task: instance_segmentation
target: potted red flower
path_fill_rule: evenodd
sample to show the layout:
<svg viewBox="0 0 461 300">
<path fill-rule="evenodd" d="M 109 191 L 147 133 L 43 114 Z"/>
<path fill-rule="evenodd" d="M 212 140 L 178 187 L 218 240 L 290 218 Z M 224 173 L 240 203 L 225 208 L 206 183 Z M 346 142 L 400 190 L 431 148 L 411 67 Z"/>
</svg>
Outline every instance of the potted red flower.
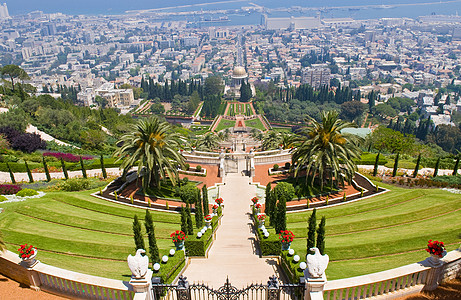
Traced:
<svg viewBox="0 0 461 300">
<path fill-rule="evenodd" d="M 219 205 L 220 207 L 222 205 L 223 201 L 223 199 L 221 198 L 217 198 L 216 200 L 215 198 L 215 203 Z"/>
<path fill-rule="evenodd" d="M 211 226 L 212 216 L 209 214 L 204 217 L 205 221 L 207 227 L 210 228 Z"/>
<path fill-rule="evenodd" d="M 440 259 L 444 256 L 445 247 L 443 242 L 429 240 L 428 243 L 426 251 L 431 255 L 430 259 L 429 259 L 432 264 L 435 265 L 439 265 L 442 263 Z"/>
<path fill-rule="evenodd" d="M 289 250 L 292 242 L 295 236 L 291 231 L 286 230 L 282 230 L 279 235 L 279 238 L 282 244 L 282 250 Z"/>
<path fill-rule="evenodd" d="M 258 203 L 257 202 L 254 206 L 255 212 L 257 214 L 259 214 L 262 207 L 262 205 Z"/>
<path fill-rule="evenodd" d="M 219 206 L 216 204 L 215 203 L 212 207 L 213 213 L 216 214 L 217 214 L 217 210 Z"/>
<path fill-rule="evenodd" d="M 25 245 L 21 245 L 19 249 L 18 248 L 19 256 L 25 265 L 30 268 L 36 264 L 37 260 L 35 259 L 38 251 L 32 245 L 24 244 Z"/>
<path fill-rule="evenodd" d="M 185 233 L 182 231 L 177 230 L 170 235 L 171 238 L 172 236 L 172 240 L 176 247 L 176 250 L 182 250 L 184 247 L 184 242 L 187 237 Z"/>
<path fill-rule="evenodd" d="M 256 203 L 258 203 L 259 199 L 258 197 L 253 197 L 251 200 L 254 206 Z"/>
<path fill-rule="evenodd" d="M 259 227 L 260 229 L 263 225 L 264 227 L 266 216 L 264 213 L 260 213 L 262 214 L 258 214 L 257 217 L 259 224 L 258 228 Z"/>
</svg>

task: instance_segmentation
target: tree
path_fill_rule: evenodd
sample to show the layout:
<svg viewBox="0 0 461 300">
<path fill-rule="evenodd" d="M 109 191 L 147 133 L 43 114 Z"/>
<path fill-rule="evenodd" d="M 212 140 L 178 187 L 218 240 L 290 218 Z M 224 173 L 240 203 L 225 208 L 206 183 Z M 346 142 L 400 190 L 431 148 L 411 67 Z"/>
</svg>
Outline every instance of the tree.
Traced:
<svg viewBox="0 0 461 300">
<path fill-rule="evenodd" d="M 341 116 L 350 121 L 352 121 L 363 114 L 366 110 L 367 109 L 366 104 L 363 103 L 359 101 L 349 101 L 341 104 Z"/>
<path fill-rule="evenodd" d="M 84 164 L 83 161 L 82 156 L 79 157 L 81 168 L 83 178 L 85 178 L 86 180 L 87 176 L 86 169 Z"/>
<path fill-rule="evenodd" d="M 204 97 L 208 96 L 221 94 L 223 91 L 224 86 L 221 78 L 217 76 L 211 76 L 206 78 L 204 86 Z"/>
<path fill-rule="evenodd" d="M 29 180 L 29 183 L 33 183 L 34 182 L 33 177 L 33 176 L 29 167 L 27 161 L 25 161 L 25 165 Z"/>
<path fill-rule="evenodd" d="M 458 156 L 455 163 L 454 169 L 452 175 L 454 176 L 458 174 L 458 170 L 460 161 L 461 155 L 458 155 Z"/>
<path fill-rule="evenodd" d="M 102 154 L 100 156 L 100 161 L 102 173 L 104 179 L 108 178 L 107 177 L 107 174 L 104 163 L 104 158 Z"/>
<path fill-rule="evenodd" d="M 153 221 L 152 216 L 149 211 L 150 210 L 146 210 L 145 221 L 145 226 L 146 232 L 148 236 L 149 248 L 149 253 L 152 264 L 159 262 L 160 262 L 159 252 L 156 240 L 155 233 L 155 229 Z"/>
<path fill-rule="evenodd" d="M 413 174 L 413 176 L 411 177 L 416 178 L 417 175 L 419 170 L 421 158 L 421 152 L 418 156 L 417 160 Z"/>
<path fill-rule="evenodd" d="M 200 139 L 197 146 L 199 150 L 211 151 L 218 147 L 218 138 L 215 134 L 211 133 L 209 133 L 204 136 L 204 137 Z"/>
<path fill-rule="evenodd" d="M 319 177 L 321 190 L 323 190 L 325 180 L 328 173 L 331 180 L 335 180 L 336 182 L 343 181 L 343 175 L 348 182 L 351 181 L 356 170 L 354 159 L 359 159 L 361 152 L 357 144 L 363 140 L 358 136 L 340 132 L 345 128 L 358 127 L 354 124 L 349 122 L 344 122 L 338 118 L 338 112 L 334 111 L 322 112 L 321 123 L 310 117 L 305 120 L 309 122 L 307 127 L 301 130 L 301 144 L 293 154 L 292 158 L 293 164 L 296 164 L 294 176 L 299 178 L 301 169 L 306 166 L 306 182 L 310 179 L 310 184 L 312 187 L 317 173 Z"/>
<path fill-rule="evenodd" d="M 142 233 L 141 224 L 138 219 L 137 215 L 134 215 L 133 226 L 132 225 L 133 230 L 135 245 L 135 251 L 137 251 L 139 249 L 145 249 L 145 246 L 143 237 Z"/>
<path fill-rule="evenodd" d="M 203 208 L 203 213 L 205 216 L 209 214 L 209 205 L 208 194 L 207 187 L 205 184 L 202 188 L 202 194 L 203 200 L 202 198 Z"/>
<path fill-rule="evenodd" d="M 196 194 L 195 211 L 195 220 L 196 226 L 199 230 L 201 228 L 203 224 L 203 220 L 202 203 L 201 198 L 200 189 L 197 188 L 196 190 Z"/>
<path fill-rule="evenodd" d="M 392 177 L 395 177 L 397 174 L 399 159 L 399 152 L 398 152 L 395 158 L 393 170 Z"/>
<path fill-rule="evenodd" d="M 143 187 L 145 191 L 152 183 L 159 188 L 161 179 L 168 177 L 174 185 L 178 178 L 178 164 L 184 169 L 184 157 L 178 152 L 180 145 L 179 134 L 171 131 L 170 125 L 166 122 L 161 122 L 155 117 L 144 120 L 140 120 L 137 124 L 131 127 L 131 132 L 123 136 L 118 142 L 121 146 L 114 155 L 119 156 L 119 160 L 123 160 L 120 168 L 127 171 L 137 164 L 139 175 L 144 167 L 146 171 L 142 178 L 143 182 Z"/>
<path fill-rule="evenodd" d="M 16 180 L 15 179 L 14 174 L 11 169 L 9 164 L 8 163 L 7 161 L 6 164 L 6 165 L 9 172 L 10 177 L 12 184 L 16 184 Z"/>
<path fill-rule="evenodd" d="M 388 117 L 394 118 L 397 114 L 396 110 L 389 105 L 385 103 L 383 104 L 381 104 L 374 106 L 372 110 L 374 114 L 379 116 L 384 119 Z"/>
<path fill-rule="evenodd" d="M 12 89 L 14 92 L 14 80 L 17 78 L 21 80 L 25 80 L 30 79 L 29 75 L 22 69 L 19 66 L 15 65 L 6 65 L 0 69 L 0 74 L 1 72 L 2 77 L 9 77 L 11 81 L 12 85 Z"/>
<path fill-rule="evenodd" d="M 262 149 L 265 150 L 275 149 L 279 147 L 280 143 L 280 138 L 279 134 L 275 131 L 269 131 L 264 137 L 262 145 Z"/>
<path fill-rule="evenodd" d="M 310 249 L 310 248 L 315 247 L 316 243 L 316 237 L 315 239 L 317 223 L 316 222 L 316 211 L 315 207 L 309 218 L 308 223 L 308 227 L 307 246 L 307 254 L 313 254 L 312 250 L 311 252 Z"/>
<path fill-rule="evenodd" d="M 378 168 L 379 158 L 380 154 L 379 152 L 376 156 L 375 163 L 374 162 L 373 176 L 377 176 Z"/>
<path fill-rule="evenodd" d="M 395 131 L 389 128 L 383 127 L 385 126 L 381 126 L 374 130 L 371 136 L 373 147 L 379 151 L 387 151 L 391 153 L 401 152 L 406 153 L 411 153 L 414 151 L 416 142 L 413 135 L 405 135 L 398 131 Z"/>
<path fill-rule="evenodd" d="M 193 225 L 191 215 L 190 206 L 188 205 L 186 205 L 185 212 L 186 212 L 186 216 L 187 226 L 186 228 L 187 232 L 184 232 L 188 235 L 192 235 L 194 234 L 193 229 Z"/>
<path fill-rule="evenodd" d="M 51 177 L 49 171 L 45 158 L 45 156 L 42 156 L 42 160 L 45 173 L 46 174 L 47 182 L 50 182 L 51 181 Z"/>
<path fill-rule="evenodd" d="M 436 177 L 438 174 L 440 163 L 441 158 L 439 157 L 436 162 L 436 164 L 434 170 L 433 177 Z"/>
<path fill-rule="evenodd" d="M 182 231 L 187 234 L 188 230 L 187 229 L 187 218 L 186 211 L 184 206 L 182 206 L 180 211 L 181 219 L 181 231 Z"/>
<path fill-rule="evenodd" d="M 325 233 L 326 217 L 324 216 L 322 216 L 321 221 L 317 230 L 317 239 L 316 246 L 319 250 L 322 255 L 326 254 L 325 253 Z"/>
</svg>

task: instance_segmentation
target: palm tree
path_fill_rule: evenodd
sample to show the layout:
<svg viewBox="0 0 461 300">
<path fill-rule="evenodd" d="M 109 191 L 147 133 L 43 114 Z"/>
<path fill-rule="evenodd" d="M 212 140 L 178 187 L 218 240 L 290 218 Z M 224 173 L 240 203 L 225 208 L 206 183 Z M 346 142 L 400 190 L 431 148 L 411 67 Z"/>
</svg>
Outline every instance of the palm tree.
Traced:
<svg viewBox="0 0 461 300">
<path fill-rule="evenodd" d="M 293 135 L 289 133 L 283 132 L 282 132 L 280 136 L 280 145 L 282 145 L 282 148 L 285 149 L 289 149 L 295 145 L 295 139 Z"/>
<path fill-rule="evenodd" d="M 207 133 L 198 143 L 198 144 L 197 148 L 201 150 L 208 150 L 210 151 L 214 149 L 218 146 L 218 138 L 215 134 L 211 133 Z"/>
<path fill-rule="evenodd" d="M 280 138 L 279 134 L 275 131 L 269 131 L 264 137 L 262 145 L 263 150 L 269 150 L 278 148 L 280 144 Z"/>
<path fill-rule="evenodd" d="M 119 160 L 124 159 L 120 167 L 125 172 L 137 165 L 139 175 L 144 167 L 145 168 L 145 174 L 142 178 L 144 191 L 152 184 L 155 186 L 160 186 L 160 180 L 168 176 L 172 183 L 175 184 L 178 178 L 178 164 L 184 168 L 184 158 L 178 151 L 181 142 L 179 134 L 171 130 L 171 126 L 166 122 L 161 122 L 156 116 L 151 118 L 138 121 L 138 123 L 132 126 L 130 132 L 121 137 L 117 144 L 123 145 L 113 154 L 120 157 Z"/>
<path fill-rule="evenodd" d="M 295 150 L 292 157 L 292 161 L 296 166 L 294 175 L 297 177 L 302 169 L 306 167 L 306 182 L 310 179 L 310 184 L 312 187 L 317 173 L 320 178 L 321 191 L 323 188 L 324 182 L 329 172 L 330 180 L 343 181 L 342 175 L 349 183 L 356 172 L 356 166 L 353 160 L 360 157 L 360 150 L 357 144 L 363 139 L 355 135 L 341 133 L 342 128 L 357 127 L 354 123 L 345 122 L 338 118 L 338 111 L 329 111 L 321 113 L 321 123 L 309 116 L 307 120 L 308 126 L 301 131 L 301 139 L 303 140 L 299 147 Z"/>
</svg>

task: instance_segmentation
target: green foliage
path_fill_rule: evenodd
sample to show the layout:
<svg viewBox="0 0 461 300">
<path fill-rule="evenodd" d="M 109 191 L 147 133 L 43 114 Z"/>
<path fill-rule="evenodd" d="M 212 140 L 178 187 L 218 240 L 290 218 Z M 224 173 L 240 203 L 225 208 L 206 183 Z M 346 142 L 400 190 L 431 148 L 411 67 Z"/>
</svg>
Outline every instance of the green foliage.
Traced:
<svg viewBox="0 0 461 300">
<path fill-rule="evenodd" d="M 437 160 L 434 170 L 433 177 L 436 177 L 437 176 L 440 164 L 440 156 Z"/>
<path fill-rule="evenodd" d="M 186 211 L 184 206 L 182 206 L 180 211 L 181 221 L 181 231 L 182 231 L 187 234 L 188 230 L 187 229 L 187 216 Z"/>
<path fill-rule="evenodd" d="M 286 202 L 291 201 L 295 196 L 295 191 L 293 185 L 287 182 L 279 182 L 274 189 L 274 194 L 275 192 L 276 199 L 281 200 L 281 199 Z"/>
<path fill-rule="evenodd" d="M 32 174 L 30 170 L 27 162 L 25 162 L 25 165 L 29 180 L 30 183 L 33 183 L 34 182 Z"/>
<path fill-rule="evenodd" d="M 304 276 L 303 270 L 300 269 L 299 265 L 300 261 L 296 262 L 294 262 L 293 257 L 288 254 L 288 250 L 281 251 L 281 265 L 284 271 L 287 276 L 290 283 L 299 283 L 299 278 Z M 305 257 L 305 255 L 301 254 L 298 255 L 301 257 Z"/>
<path fill-rule="evenodd" d="M 102 173 L 104 179 L 108 178 L 107 177 L 107 173 L 104 165 L 104 158 L 102 154 L 100 157 L 100 161 Z"/>
<path fill-rule="evenodd" d="M 190 206 L 188 205 L 186 205 L 185 211 L 186 215 L 186 219 L 187 225 L 185 233 L 189 235 L 193 235 L 194 233 L 193 228 L 193 224 L 191 216 Z"/>
<path fill-rule="evenodd" d="M 208 248 L 211 244 L 213 238 L 213 234 L 214 230 L 209 229 L 203 234 L 201 238 L 199 238 L 195 235 L 196 236 L 189 236 L 185 241 L 185 245 L 187 256 L 205 256 Z"/>
<path fill-rule="evenodd" d="M 278 164 L 274 164 L 272 169 L 275 171 L 277 171 L 279 169 L 279 165 Z"/>
<path fill-rule="evenodd" d="M 0 202 L 8 201 L 7 200 L 7 198 L 5 196 L 1 195 L 0 196 Z"/>
<path fill-rule="evenodd" d="M 460 161 L 461 155 L 458 155 L 457 160 L 456 158 L 455 166 L 454 166 L 452 175 L 454 176 L 458 174 L 458 170 Z"/>
<path fill-rule="evenodd" d="M 415 150 L 415 140 L 414 136 L 410 135 L 403 135 L 401 132 L 392 130 L 392 129 L 381 126 L 374 130 L 371 137 L 373 146 L 376 149 L 381 152 L 386 151 L 392 153 L 400 152 L 403 153 L 412 154 Z"/>
<path fill-rule="evenodd" d="M 14 175 L 14 174 L 11 169 L 8 163 L 6 163 L 10 177 L 12 183 L 15 184 L 16 182 Z"/>
<path fill-rule="evenodd" d="M 179 192 L 178 193 L 180 198 L 184 203 L 189 204 L 193 204 L 196 202 L 197 196 L 197 190 L 198 190 L 194 184 L 190 183 L 185 185 L 184 185 L 179 188 Z"/>
<path fill-rule="evenodd" d="M 145 246 L 143 237 L 142 233 L 141 224 L 139 221 L 138 217 L 135 213 L 133 223 L 132 229 L 133 227 L 133 231 L 135 246 L 135 251 L 137 251 L 139 249 L 146 249 Z"/>
<path fill-rule="evenodd" d="M 196 171 L 199 172 L 201 172 L 202 168 L 200 165 L 197 165 L 196 167 Z"/>
<path fill-rule="evenodd" d="M 159 251 L 157 245 L 157 243 L 155 235 L 155 229 L 152 217 L 152 216 L 147 208 L 146 210 L 145 219 L 145 226 L 146 232 L 148 236 L 149 248 L 149 254 L 150 260 L 153 264 L 158 262 L 159 264 L 160 260 Z"/>
<path fill-rule="evenodd" d="M 397 173 L 399 162 L 399 154 L 401 153 L 397 153 L 396 157 L 395 158 L 393 170 L 392 177 L 394 177 L 398 174 Z"/>
<path fill-rule="evenodd" d="M 86 180 L 87 176 L 86 169 L 85 170 L 85 165 L 84 165 L 82 157 L 80 155 L 80 162 L 83 179 L 84 177 Z"/>
<path fill-rule="evenodd" d="M 201 196 L 200 189 L 197 188 L 196 191 L 197 197 L 196 195 L 195 210 L 195 223 L 197 228 L 200 229 L 203 225 L 203 218 L 204 218 L 202 210 L 202 200 Z"/>
<path fill-rule="evenodd" d="M 24 188 L 26 189 L 23 189 L 17 193 L 16 192 L 16 196 L 24 197 L 29 196 L 33 196 L 38 195 L 38 192 L 32 189 Z"/>
<path fill-rule="evenodd" d="M 417 175 L 419 170 L 421 158 L 421 152 L 418 156 L 417 160 L 413 174 L 413 178 L 416 178 Z"/>
<path fill-rule="evenodd" d="M 461 175 L 457 174 L 459 175 L 453 176 L 454 175 L 448 176 L 449 175 L 439 176 L 433 178 L 433 181 L 439 182 L 443 182 L 447 183 L 451 186 L 457 185 L 461 185 Z"/>
<path fill-rule="evenodd" d="M 61 158 L 61 165 L 64 176 L 67 181 L 69 178 L 67 170 L 66 165 L 62 157 Z"/>
<path fill-rule="evenodd" d="M 48 182 L 52 181 L 51 180 L 51 178 L 47 164 L 44 155 L 42 158 L 44 170 L 45 170 L 46 177 Z"/>
<path fill-rule="evenodd" d="M 270 230 L 270 234 L 268 238 L 265 238 L 263 233 L 261 229 L 257 229 L 257 232 L 259 244 L 262 256 L 275 255 L 280 255 L 281 247 L 281 243 L 278 236 L 273 230 L 267 229 Z"/>
<path fill-rule="evenodd" d="M 209 204 L 208 195 L 207 186 L 205 185 L 203 185 L 202 190 L 202 194 L 203 200 L 202 198 L 203 208 L 203 212 L 204 216 L 208 215 L 209 213 Z"/>
<path fill-rule="evenodd" d="M 310 252 L 310 248 L 314 247 L 316 243 L 316 229 L 317 225 L 316 220 L 316 210 L 315 207 L 311 214 L 308 221 L 308 226 L 307 245 L 307 253 L 310 254 L 314 254 L 311 250 Z"/>
<path fill-rule="evenodd" d="M 322 216 L 321 221 L 317 230 L 317 239 L 316 246 L 319 250 L 322 255 L 326 254 L 325 253 L 325 233 L 326 217 L 324 216 Z"/>
<path fill-rule="evenodd" d="M 378 168 L 379 158 L 380 154 L 379 152 L 376 156 L 375 163 L 374 162 L 373 176 L 377 176 Z"/>
<path fill-rule="evenodd" d="M 91 185 L 90 180 L 83 178 L 72 178 L 62 182 L 59 184 L 59 188 L 64 191 L 70 192 L 73 191 L 78 191 L 85 190 L 89 189 Z"/>
</svg>

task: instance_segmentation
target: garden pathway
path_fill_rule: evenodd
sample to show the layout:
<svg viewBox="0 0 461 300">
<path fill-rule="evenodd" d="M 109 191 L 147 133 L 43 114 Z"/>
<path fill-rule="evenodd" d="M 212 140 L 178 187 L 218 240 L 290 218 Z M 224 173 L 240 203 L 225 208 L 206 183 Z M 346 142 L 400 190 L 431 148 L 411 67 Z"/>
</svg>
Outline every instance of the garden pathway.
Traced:
<svg viewBox="0 0 461 300">
<path fill-rule="evenodd" d="M 255 185 L 250 185 L 251 179 L 238 173 L 234 173 L 226 176 L 224 181 L 226 185 L 220 187 L 220 195 L 224 201 L 224 207 L 222 221 L 221 225 L 218 229 L 216 239 L 210 250 L 208 258 L 193 258 L 190 263 L 184 274 L 187 278 L 189 282 L 202 282 L 217 289 L 224 284 L 227 277 L 232 284 L 238 288 L 244 287 L 248 284 L 255 283 L 266 283 L 271 275 L 278 274 L 276 259 L 266 258 L 260 258 L 257 253 L 258 249 L 255 246 L 255 236 L 252 230 L 252 224 L 249 213 L 250 211 L 250 199 L 256 195 L 256 189 Z"/>
</svg>

